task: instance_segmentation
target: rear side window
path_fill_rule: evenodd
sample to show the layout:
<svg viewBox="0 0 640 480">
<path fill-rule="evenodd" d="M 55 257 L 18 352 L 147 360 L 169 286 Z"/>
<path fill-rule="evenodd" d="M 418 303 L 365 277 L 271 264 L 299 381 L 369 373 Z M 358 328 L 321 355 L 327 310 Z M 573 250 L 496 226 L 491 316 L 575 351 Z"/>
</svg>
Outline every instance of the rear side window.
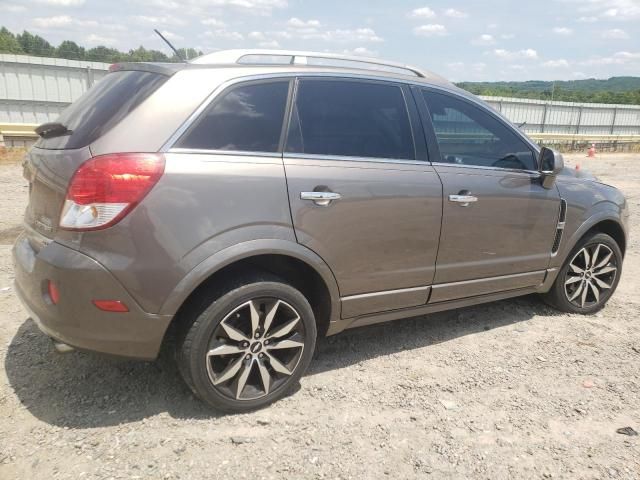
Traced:
<svg viewBox="0 0 640 480">
<path fill-rule="evenodd" d="M 514 131 L 487 112 L 465 101 L 449 95 L 423 90 L 423 95 L 428 106 L 443 162 L 470 165 L 528 170 L 537 170 L 535 158 L 531 149 Z"/>
<path fill-rule="evenodd" d="M 125 117 L 166 81 L 168 77 L 155 73 L 136 71 L 117 71 L 109 74 L 99 81 L 70 106 L 62 112 L 56 121 L 67 127 L 72 133 L 67 135 L 40 139 L 36 146 L 47 149 L 72 149 L 84 147 L 92 143 L 107 132 Z"/>
<path fill-rule="evenodd" d="M 287 152 L 310 154 L 398 159 L 415 159 L 415 153 L 410 124 L 402 90 L 399 86 L 379 83 L 339 80 L 314 80 L 300 80 L 287 143 Z"/>
<path fill-rule="evenodd" d="M 174 147 L 199 149 L 262 152 L 278 152 L 289 86 L 289 80 L 272 82 L 242 85 L 222 94 L 221 98 L 215 100 L 196 121 L 192 127 L 178 140 Z"/>
</svg>

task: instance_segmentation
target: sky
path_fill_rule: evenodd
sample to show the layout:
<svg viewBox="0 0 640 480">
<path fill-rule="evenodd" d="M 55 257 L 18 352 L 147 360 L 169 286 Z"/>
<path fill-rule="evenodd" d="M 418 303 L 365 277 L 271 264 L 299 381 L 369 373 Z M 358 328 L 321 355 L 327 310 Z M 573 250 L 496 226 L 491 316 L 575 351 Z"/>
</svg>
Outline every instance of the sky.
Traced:
<svg viewBox="0 0 640 480">
<path fill-rule="evenodd" d="M 431 70 L 454 81 L 541 80 L 565 80 L 629 75 L 640 76 L 640 0 L 554 0 L 522 1 L 490 0 L 417 1 L 339 0 L 126 0 L 0 0 L 0 23 L 16 33 L 25 30 L 41 35 L 55 45 L 66 38 L 86 47 L 104 45 L 126 50 L 140 46 L 170 52 L 152 30 L 157 27 L 178 47 L 194 47 L 206 53 L 227 48 L 268 48 L 323 51 L 379 57 Z"/>
</svg>

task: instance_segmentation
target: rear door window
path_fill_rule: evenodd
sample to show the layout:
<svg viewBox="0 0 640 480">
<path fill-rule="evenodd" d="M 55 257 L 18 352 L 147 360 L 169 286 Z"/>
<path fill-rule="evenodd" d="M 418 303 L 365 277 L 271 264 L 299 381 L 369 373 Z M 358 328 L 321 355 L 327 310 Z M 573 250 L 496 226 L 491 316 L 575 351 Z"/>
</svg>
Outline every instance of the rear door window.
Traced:
<svg viewBox="0 0 640 480">
<path fill-rule="evenodd" d="M 212 103 L 196 121 L 190 129 L 176 142 L 175 147 L 197 149 L 260 152 L 278 152 L 289 87 L 289 79 L 270 82 L 256 83 L 234 87 Z"/>
<path fill-rule="evenodd" d="M 89 145 L 106 133 L 153 93 L 158 88 L 166 81 L 168 77 L 155 73 L 139 71 L 119 71 L 110 73 L 100 80 L 64 111 L 55 121 L 67 127 L 71 134 L 39 139 L 36 146 L 47 149 L 75 149 Z"/>
<path fill-rule="evenodd" d="M 397 85 L 365 81 L 302 79 L 299 84 L 289 132 L 286 151 L 296 153 L 335 156 L 383 158 L 394 159 L 415 159 L 415 151 L 410 123 L 404 98 L 401 88 Z"/>
</svg>

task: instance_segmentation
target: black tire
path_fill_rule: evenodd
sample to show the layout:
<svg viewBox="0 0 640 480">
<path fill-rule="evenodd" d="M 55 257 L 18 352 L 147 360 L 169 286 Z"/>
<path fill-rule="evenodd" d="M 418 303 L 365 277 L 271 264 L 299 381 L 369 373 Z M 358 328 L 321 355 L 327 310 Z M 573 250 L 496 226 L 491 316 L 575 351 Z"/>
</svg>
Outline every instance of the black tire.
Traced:
<svg viewBox="0 0 640 480">
<path fill-rule="evenodd" d="M 310 304 L 301 292 L 276 277 L 266 274 L 237 279 L 233 285 L 214 293 L 203 299 L 199 307 L 195 307 L 185 313 L 178 333 L 176 345 L 176 357 L 179 370 L 186 383 L 199 398 L 213 407 L 224 412 L 245 412 L 261 408 L 283 397 L 295 386 L 310 364 L 314 352 L 317 334 L 316 321 Z M 304 347 L 293 347 L 282 350 L 268 350 L 285 338 L 270 337 L 267 332 L 262 332 L 263 337 L 255 339 L 250 334 L 253 325 L 249 303 L 253 305 L 270 306 L 260 310 L 260 325 L 264 326 L 267 315 L 275 305 L 275 312 L 271 325 L 281 323 L 270 331 L 280 328 L 298 316 L 300 320 L 295 327 L 295 333 L 297 343 L 303 343 Z M 228 322 L 249 322 L 249 328 L 237 328 L 250 338 L 248 348 L 242 353 L 214 356 L 209 355 L 218 347 L 245 348 L 244 343 L 219 336 L 228 332 Z M 230 380 L 214 386 L 216 362 L 228 362 L 218 376 L 219 381 L 238 361 L 240 372 L 249 371 L 244 379 L 243 387 L 239 389 L 241 374 L 237 374 Z M 290 356 L 291 374 L 287 375 L 274 369 L 274 355 L 282 353 Z M 262 394 L 256 398 L 233 398 L 234 389 L 236 395 L 243 394 L 249 387 L 255 395 Z M 262 375 L 265 369 L 271 374 L 272 383 L 265 381 Z M 259 348 L 255 353 L 251 350 L 259 343 Z M 284 361 L 277 366 L 282 369 Z M 271 338 L 271 347 L 266 346 Z M 253 379 L 255 384 L 248 383 Z"/>
<path fill-rule="evenodd" d="M 623 255 L 617 243 L 611 236 L 604 233 L 593 233 L 587 235 L 580 240 L 567 257 L 554 283 L 549 291 L 543 295 L 543 300 L 551 306 L 563 312 L 585 314 L 592 314 L 602 309 L 616 290 L 622 271 Z M 564 282 L 570 278 L 577 279 L 578 277 L 583 278 L 582 274 L 574 272 L 571 265 L 584 248 L 590 249 L 593 257 L 593 251 L 599 244 L 609 248 L 612 253 L 611 261 L 616 267 L 615 275 L 605 279 L 611 281 L 609 288 L 601 290 L 597 302 L 589 287 L 583 280 L 575 281 L 578 285 L 582 282 L 585 289 L 589 290 L 589 295 L 592 301 L 580 306 L 580 298 L 571 302 L 569 293 L 574 293 L 579 287 L 574 287 L 574 292 L 567 293 Z"/>
</svg>

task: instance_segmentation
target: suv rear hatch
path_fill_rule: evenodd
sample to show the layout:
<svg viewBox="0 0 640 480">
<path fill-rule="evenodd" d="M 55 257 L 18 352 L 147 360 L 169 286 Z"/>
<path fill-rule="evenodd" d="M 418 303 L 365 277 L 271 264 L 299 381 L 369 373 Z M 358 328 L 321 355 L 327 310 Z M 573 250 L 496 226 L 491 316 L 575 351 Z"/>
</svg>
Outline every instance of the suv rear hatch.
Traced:
<svg viewBox="0 0 640 480">
<path fill-rule="evenodd" d="M 27 155 L 24 166 L 24 176 L 29 182 L 29 202 L 25 215 L 25 224 L 47 238 L 53 238 L 57 232 L 62 208 L 64 203 L 69 182 L 80 165 L 92 157 L 90 145 L 123 119 L 162 85 L 169 77 L 157 71 L 146 71 L 142 70 L 115 71 L 108 74 L 65 110 L 56 121 L 39 127 L 37 131 L 41 137 Z"/>
</svg>

